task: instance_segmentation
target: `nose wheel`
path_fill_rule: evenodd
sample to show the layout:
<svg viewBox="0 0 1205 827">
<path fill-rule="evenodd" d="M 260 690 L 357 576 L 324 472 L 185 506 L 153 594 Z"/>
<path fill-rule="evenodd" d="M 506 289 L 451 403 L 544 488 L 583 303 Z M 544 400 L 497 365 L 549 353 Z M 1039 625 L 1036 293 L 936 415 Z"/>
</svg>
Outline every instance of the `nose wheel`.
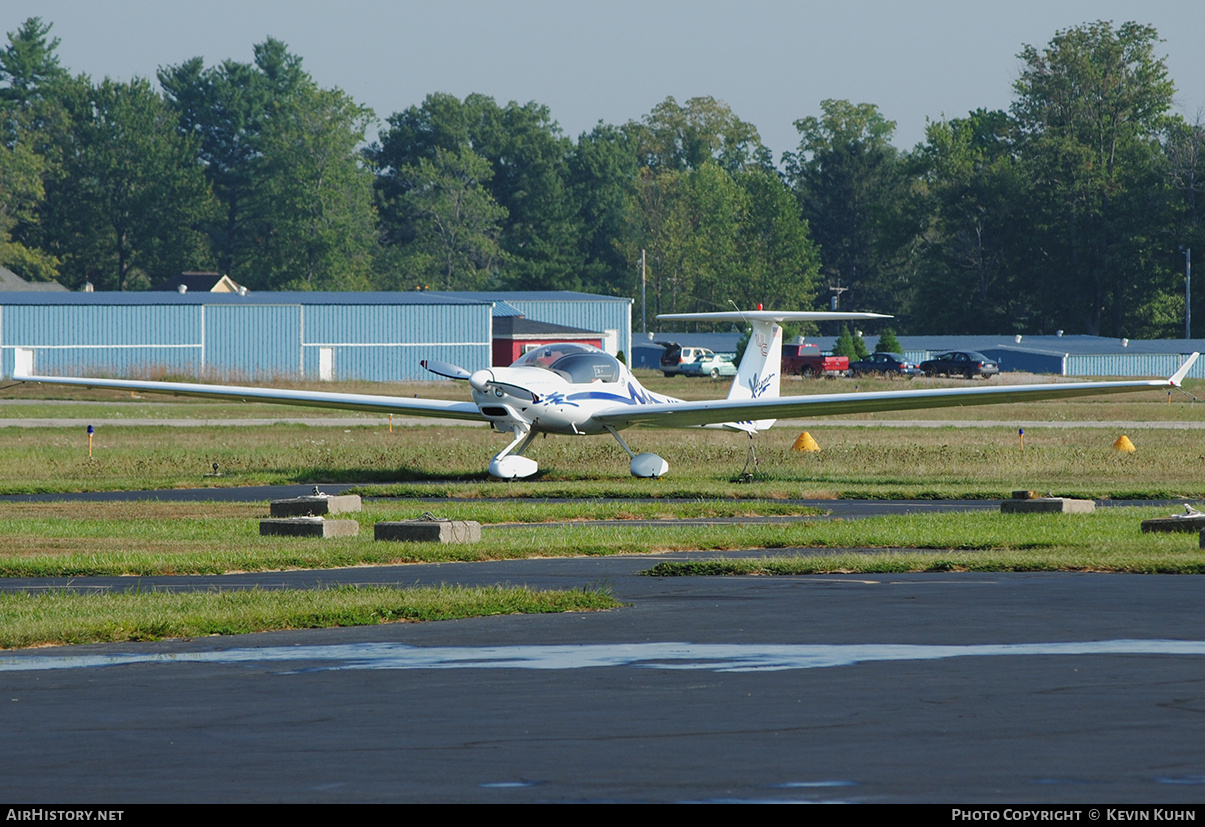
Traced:
<svg viewBox="0 0 1205 827">
<path fill-rule="evenodd" d="M 528 477 L 538 472 L 538 463 L 522 455 L 536 435 L 535 431 L 530 430 L 530 427 L 516 424 L 513 428 L 515 439 L 492 459 L 488 467 L 489 473 L 496 478 L 509 480 Z"/>
</svg>

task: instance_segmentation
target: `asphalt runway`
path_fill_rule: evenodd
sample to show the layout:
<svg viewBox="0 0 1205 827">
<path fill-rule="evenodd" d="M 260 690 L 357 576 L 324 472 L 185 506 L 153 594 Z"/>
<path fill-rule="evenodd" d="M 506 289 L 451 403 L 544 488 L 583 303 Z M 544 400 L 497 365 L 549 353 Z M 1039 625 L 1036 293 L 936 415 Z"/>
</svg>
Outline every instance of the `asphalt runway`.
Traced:
<svg viewBox="0 0 1205 827">
<path fill-rule="evenodd" d="M 639 572 L 676 555 L 530 560 L 178 578 L 81 578 L 72 587 L 311 587 L 334 583 L 510 583 L 542 588 L 606 587 L 629 606 L 608 612 L 510 617 L 12 652 L 0 656 L 5 748 L 0 754 L 0 797 L 40 803 L 231 802 L 886 802 L 1199 803 L 1205 796 L 1205 578 L 1053 573 L 652 579 Z M 45 587 L 46 582 L 10 581 L 6 588 Z"/>
</svg>

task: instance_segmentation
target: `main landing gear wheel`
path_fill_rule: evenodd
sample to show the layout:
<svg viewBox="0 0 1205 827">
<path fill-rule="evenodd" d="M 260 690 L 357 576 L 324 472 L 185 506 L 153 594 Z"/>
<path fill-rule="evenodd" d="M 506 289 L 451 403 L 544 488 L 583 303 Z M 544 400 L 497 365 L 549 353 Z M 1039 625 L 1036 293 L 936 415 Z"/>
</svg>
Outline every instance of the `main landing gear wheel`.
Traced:
<svg viewBox="0 0 1205 827">
<path fill-rule="evenodd" d="M 607 431 L 616 439 L 621 446 L 632 458 L 630 469 L 631 475 L 640 478 L 659 478 L 668 472 L 668 463 L 658 455 L 646 452 L 638 455 L 634 453 L 614 428 L 610 426 L 605 426 Z"/>
</svg>

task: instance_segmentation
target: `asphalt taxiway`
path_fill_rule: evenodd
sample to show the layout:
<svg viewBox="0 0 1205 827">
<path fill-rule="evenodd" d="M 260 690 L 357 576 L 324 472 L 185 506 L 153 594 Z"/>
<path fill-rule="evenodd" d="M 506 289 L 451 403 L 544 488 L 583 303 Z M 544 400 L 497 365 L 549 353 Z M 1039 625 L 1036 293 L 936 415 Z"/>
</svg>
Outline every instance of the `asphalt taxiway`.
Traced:
<svg viewBox="0 0 1205 827">
<path fill-rule="evenodd" d="M 510 583 L 542 588 L 606 587 L 628 607 L 597 613 L 517 616 L 133 644 L 65 647 L 0 654 L 1 797 L 29 802 L 692 801 L 1003 802 L 1198 802 L 1205 798 L 1205 578 L 1060 573 L 718 578 L 653 578 L 640 574 L 658 560 L 687 554 L 428 565 L 179 578 L 194 587 L 308 587 L 336 583 Z M 121 588 L 131 578 L 83 578 L 72 587 Z"/>
</svg>

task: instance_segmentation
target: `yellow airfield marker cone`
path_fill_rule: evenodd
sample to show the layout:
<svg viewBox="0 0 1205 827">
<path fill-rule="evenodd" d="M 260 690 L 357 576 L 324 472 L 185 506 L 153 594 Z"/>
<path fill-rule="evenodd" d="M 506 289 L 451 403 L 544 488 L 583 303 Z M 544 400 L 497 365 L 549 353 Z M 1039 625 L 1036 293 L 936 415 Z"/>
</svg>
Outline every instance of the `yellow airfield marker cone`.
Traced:
<svg viewBox="0 0 1205 827">
<path fill-rule="evenodd" d="M 1136 448 L 1132 442 L 1127 436 L 1123 434 L 1114 442 L 1112 446 L 1115 450 L 1123 452 L 1132 452 L 1136 451 Z"/>
<path fill-rule="evenodd" d="M 817 452 L 821 450 L 819 446 L 809 432 L 802 432 L 792 446 L 792 450 L 796 451 L 811 452 Z"/>
</svg>

